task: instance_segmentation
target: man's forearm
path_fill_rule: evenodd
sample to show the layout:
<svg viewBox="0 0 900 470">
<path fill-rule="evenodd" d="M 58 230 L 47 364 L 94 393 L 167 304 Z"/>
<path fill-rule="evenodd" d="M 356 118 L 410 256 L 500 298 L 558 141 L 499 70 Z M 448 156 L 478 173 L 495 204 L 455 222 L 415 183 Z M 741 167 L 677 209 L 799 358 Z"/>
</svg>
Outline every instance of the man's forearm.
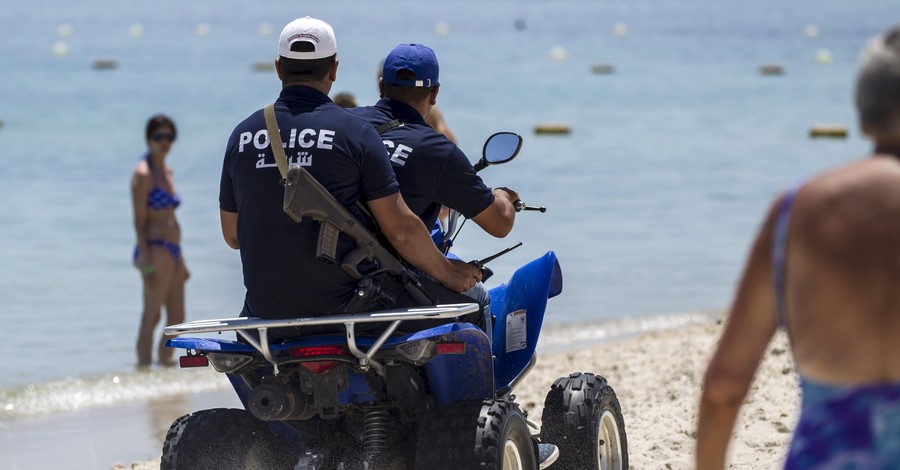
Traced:
<svg viewBox="0 0 900 470">
<path fill-rule="evenodd" d="M 236 250 L 240 249 L 240 246 L 237 235 L 237 226 L 238 212 L 230 212 L 220 209 L 220 220 L 223 238 L 228 246 Z"/>
<path fill-rule="evenodd" d="M 492 236 L 500 238 L 507 236 L 513 227 L 516 212 L 512 195 L 504 189 L 498 188 L 493 190 L 494 200 L 491 205 L 472 219 L 483 229 Z"/>
<path fill-rule="evenodd" d="M 408 220 L 404 222 L 396 233 L 389 235 L 390 242 L 402 257 L 414 266 L 435 279 L 444 279 L 450 264 L 446 257 L 438 250 L 421 220 L 414 216 L 414 220 Z"/>
</svg>

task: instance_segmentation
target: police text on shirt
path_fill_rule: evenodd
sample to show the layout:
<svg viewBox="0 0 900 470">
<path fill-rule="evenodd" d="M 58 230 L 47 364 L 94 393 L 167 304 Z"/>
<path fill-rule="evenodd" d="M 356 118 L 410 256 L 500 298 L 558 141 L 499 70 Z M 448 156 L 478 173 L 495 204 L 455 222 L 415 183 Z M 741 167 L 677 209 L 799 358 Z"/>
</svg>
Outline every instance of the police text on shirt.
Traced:
<svg viewBox="0 0 900 470">
<path fill-rule="evenodd" d="M 290 134 L 289 138 L 283 141 L 283 147 L 287 149 L 292 149 L 296 147 L 307 149 L 312 147 L 329 150 L 333 149 L 332 145 L 336 131 L 324 129 L 319 130 L 307 128 L 302 130 L 290 129 Z M 239 144 L 238 152 L 243 153 L 245 145 L 252 142 L 256 150 L 264 150 L 270 146 L 267 130 L 261 129 L 255 133 L 249 132 L 240 133 L 238 144 Z"/>
<path fill-rule="evenodd" d="M 400 144 L 395 146 L 394 142 L 389 140 L 384 140 L 383 142 L 390 155 L 391 153 L 390 159 L 392 162 L 400 166 L 405 166 L 406 160 L 412 152 L 413 148 Z"/>
</svg>

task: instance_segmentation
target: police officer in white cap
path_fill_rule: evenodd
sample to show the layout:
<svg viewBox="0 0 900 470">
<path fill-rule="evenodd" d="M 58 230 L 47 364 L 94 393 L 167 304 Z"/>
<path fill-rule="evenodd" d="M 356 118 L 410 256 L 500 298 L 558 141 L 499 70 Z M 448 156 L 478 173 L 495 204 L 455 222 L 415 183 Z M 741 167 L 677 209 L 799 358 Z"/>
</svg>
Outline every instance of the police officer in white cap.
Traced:
<svg viewBox="0 0 900 470">
<path fill-rule="evenodd" d="M 371 125 L 336 105 L 328 98 L 338 67 L 336 40 L 332 27 L 323 21 L 305 16 L 289 23 L 280 34 L 276 69 L 283 87 L 274 109 L 284 150 L 290 163 L 304 167 L 341 203 L 363 222 L 364 218 L 356 206 L 357 201 L 365 202 L 387 239 L 403 258 L 451 290 L 459 293 L 470 288 L 481 278 L 481 272 L 473 266 L 447 260 L 434 245 L 423 223 L 404 203 L 384 146 Z M 284 188 L 269 141 L 263 110 L 257 110 L 237 126 L 228 141 L 222 170 L 219 201 L 223 236 L 230 247 L 240 250 L 246 291 L 243 315 L 272 319 L 342 312 L 358 283 L 337 265 L 316 258 L 318 223 L 306 219 L 297 224 L 282 211 Z M 341 239 L 338 248 L 338 259 L 352 249 L 352 242 Z"/>
</svg>

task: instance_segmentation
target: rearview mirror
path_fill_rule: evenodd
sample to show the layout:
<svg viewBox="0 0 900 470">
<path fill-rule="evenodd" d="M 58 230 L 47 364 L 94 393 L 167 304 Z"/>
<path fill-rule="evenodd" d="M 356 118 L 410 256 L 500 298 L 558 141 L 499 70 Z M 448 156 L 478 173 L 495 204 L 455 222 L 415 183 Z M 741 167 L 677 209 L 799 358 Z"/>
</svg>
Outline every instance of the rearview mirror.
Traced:
<svg viewBox="0 0 900 470">
<path fill-rule="evenodd" d="M 512 160 L 518 153 L 521 147 L 523 141 L 522 137 L 517 134 L 510 132 L 498 132 L 489 137 L 485 143 L 483 149 L 483 156 L 474 166 L 475 170 L 479 171 L 490 165 L 501 164 Z"/>
</svg>

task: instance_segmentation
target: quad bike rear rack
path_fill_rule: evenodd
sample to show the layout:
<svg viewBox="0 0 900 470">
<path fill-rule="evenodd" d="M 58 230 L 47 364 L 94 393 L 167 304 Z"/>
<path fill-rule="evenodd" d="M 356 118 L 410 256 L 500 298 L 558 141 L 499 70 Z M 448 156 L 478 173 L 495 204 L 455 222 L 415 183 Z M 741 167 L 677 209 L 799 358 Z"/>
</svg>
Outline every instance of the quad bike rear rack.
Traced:
<svg viewBox="0 0 900 470">
<path fill-rule="evenodd" d="M 233 331 L 264 356 L 266 360 L 274 365 L 277 371 L 278 364 L 272 354 L 267 333 L 269 329 L 284 328 L 292 328 L 327 325 L 344 325 L 349 352 L 358 359 L 360 367 L 367 371 L 370 367 L 383 376 L 383 365 L 374 359 L 375 355 L 403 321 L 446 319 L 450 320 L 479 311 L 478 303 L 465 303 L 386 310 L 348 315 L 334 315 L 276 320 L 247 317 L 220 319 L 199 320 L 165 327 L 164 332 L 166 336 Z M 365 352 L 360 350 L 356 342 L 355 325 L 359 323 L 374 323 L 377 322 L 390 322 L 389 326 L 380 334 L 375 342 Z M 247 330 L 257 330 L 259 339 L 248 333 Z"/>
</svg>

